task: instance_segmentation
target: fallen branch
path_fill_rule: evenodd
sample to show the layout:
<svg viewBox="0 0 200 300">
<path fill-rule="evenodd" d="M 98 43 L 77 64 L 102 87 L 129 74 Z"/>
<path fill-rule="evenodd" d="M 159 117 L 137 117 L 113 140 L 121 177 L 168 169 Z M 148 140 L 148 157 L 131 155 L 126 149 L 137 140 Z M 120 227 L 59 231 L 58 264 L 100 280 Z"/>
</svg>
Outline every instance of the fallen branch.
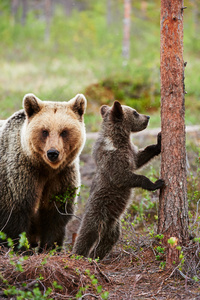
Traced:
<svg viewBox="0 0 200 300">
<path fill-rule="evenodd" d="M 93 263 L 96 267 L 101 276 L 102 276 L 108 284 L 110 282 L 110 280 L 107 276 L 100 268 L 96 262 L 95 260 L 92 261 Z"/>
</svg>

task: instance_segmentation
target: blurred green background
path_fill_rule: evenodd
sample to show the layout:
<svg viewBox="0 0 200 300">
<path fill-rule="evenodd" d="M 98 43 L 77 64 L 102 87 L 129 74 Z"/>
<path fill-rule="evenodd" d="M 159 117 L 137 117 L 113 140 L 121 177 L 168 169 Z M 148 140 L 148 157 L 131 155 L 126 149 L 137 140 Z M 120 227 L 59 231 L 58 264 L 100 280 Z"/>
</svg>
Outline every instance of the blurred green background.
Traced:
<svg viewBox="0 0 200 300">
<path fill-rule="evenodd" d="M 82 0 L 0 0 L 0 119 L 6 118 L 21 107 L 24 94 L 32 92 L 43 100 L 50 100 L 57 101 L 68 100 L 78 93 L 84 93 L 88 100 L 88 107 L 85 120 L 88 131 L 95 131 L 99 129 L 99 106 L 105 103 L 110 104 L 116 99 L 125 104 L 130 105 L 143 113 L 148 112 L 151 116 L 151 127 L 160 126 L 160 4 L 159 0 L 142 1 L 138 0 L 131 1 L 131 15 L 130 54 L 128 60 L 122 55 L 124 0 L 98 0 L 94 1 Z M 184 1 L 187 8 L 184 12 L 184 60 L 188 62 L 185 70 L 186 100 L 186 125 L 199 124 L 200 104 L 200 37 L 199 33 L 200 23 L 199 0 Z"/>
</svg>

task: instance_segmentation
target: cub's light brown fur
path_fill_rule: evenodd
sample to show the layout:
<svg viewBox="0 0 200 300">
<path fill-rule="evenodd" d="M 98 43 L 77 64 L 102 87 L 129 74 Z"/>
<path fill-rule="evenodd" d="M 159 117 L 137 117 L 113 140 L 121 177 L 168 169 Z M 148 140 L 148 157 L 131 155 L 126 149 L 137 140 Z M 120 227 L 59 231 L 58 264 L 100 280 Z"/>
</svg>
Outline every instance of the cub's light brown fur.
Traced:
<svg viewBox="0 0 200 300">
<path fill-rule="evenodd" d="M 23 101 L 24 110 L 18 111 L 8 119 L 2 123 L 0 130 L 0 230 L 4 231 L 8 236 L 14 239 L 18 238 L 20 233 L 25 231 L 32 246 L 36 246 L 38 241 L 40 242 L 40 251 L 54 247 L 56 242 L 57 246 L 62 246 L 65 233 L 65 227 L 67 223 L 71 218 L 74 211 L 74 204 L 77 192 L 80 185 L 79 156 L 85 142 L 85 129 L 83 117 L 86 106 L 86 100 L 84 96 L 79 94 L 74 98 L 67 102 L 60 102 L 42 101 L 32 94 L 26 94 Z M 56 201 L 56 196 L 65 197 L 66 191 L 70 197 L 66 203 Z"/>
<path fill-rule="evenodd" d="M 148 190 L 155 190 L 161 188 L 164 184 L 161 178 L 154 183 L 144 176 L 135 174 L 134 171 L 144 165 L 152 158 L 160 153 L 161 147 L 161 137 L 159 133 L 157 144 L 148 146 L 144 149 L 137 150 L 135 146 L 131 143 L 130 134 L 144 129 L 148 126 L 149 117 L 138 113 L 130 107 L 125 106 L 121 106 L 119 102 L 115 101 L 112 107 L 106 106 L 101 106 L 101 114 L 103 118 L 102 127 L 95 145 L 93 154 L 97 167 L 95 175 L 92 184 L 89 198 L 86 205 L 86 209 L 78 232 L 78 236 L 74 245 L 73 252 L 79 255 L 102 258 L 110 251 L 119 238 L 120 232 L 120 219 L 128 205 L 131 194 L 132 188 L 137 187 L 141 187 Z"/>
</svg>

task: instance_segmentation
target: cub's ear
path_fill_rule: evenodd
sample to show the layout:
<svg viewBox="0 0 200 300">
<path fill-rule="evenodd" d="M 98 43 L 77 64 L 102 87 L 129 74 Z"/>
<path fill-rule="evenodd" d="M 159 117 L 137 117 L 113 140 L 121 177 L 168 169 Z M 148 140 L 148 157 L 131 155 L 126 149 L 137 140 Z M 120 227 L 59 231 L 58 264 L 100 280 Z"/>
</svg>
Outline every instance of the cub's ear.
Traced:
<svg viewBox="0 0 200 300">
<path fill-rule="evenodd" d="M 72 110 L 82 119 L 82 117 L 85 112 L 87 104 L 87 101 L 84 95 L 82 94 L 77 94 L 73 99 L 69 100 L 69 102 L 67 103 L 69 103 Z"/>
<path fill-rule="evenodd" d="M 124 115 L 123 110 L 121 104 L 117 101 L 115 101 L 111 109 L 111 118 L 113 122 L 118 122 L 122 121 Z"/>
<path fill-rule="evenodd" d="M 104 118 L 106 113 L 109 109 L 110 107 L 108 105 L 104 105 L 100 107 L 100 111 L 102 118 Z"/>
<path fill-rule="evenodd" d="M 29 118 L 36 114 L 41 110 L 42 106 L 42 101 L 35 96 L 36 95 L 29 93 L 31 94 L 26 94 L 23 99 L 23 106 L 26 114 L 28 118 Z"/>
</svg>

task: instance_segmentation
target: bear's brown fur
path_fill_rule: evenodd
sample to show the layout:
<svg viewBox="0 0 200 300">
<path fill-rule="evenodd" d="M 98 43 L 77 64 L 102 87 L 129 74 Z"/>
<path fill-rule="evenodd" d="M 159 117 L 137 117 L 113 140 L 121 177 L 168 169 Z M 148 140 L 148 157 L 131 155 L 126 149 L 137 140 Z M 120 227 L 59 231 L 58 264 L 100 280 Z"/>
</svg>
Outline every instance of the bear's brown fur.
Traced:
<svg viewBox="0 0 200 300">
<path fill-rule="evenodd" d="M 93 153 L 97 168 L 92 184 L 89 198 L 86 205 L 86 209 L 83 217 L 73 249 L 73 253 L 94 258 L 99 257 L 101 260 L 110 251 L 119 238 L 120 232 L 120 219 L 128 205 L 131 194 L 132 188 L 139 187 L 149 190 L 153 190 L 160 189 L 164 183 L 162 179 L 157 180 L 154 184 L 146 176 L 136 174 L 133 172 L 142 166 L 155 156 L 159 154 L 161 150 L 161 136 L 159 133 L 157 144 L 148 146 L 144 149 L 139 150 L 131 143 L 130 134 L 144 129 L 148 126 L 149 117 L 138 113 L 133 109 L 127 106 L 122 106 L 116 100 L 111 108 L 105 105 L 101 107 L 101 114 L 103 118 L 102 127 L 97 140 L 94 146 L 94 153 Z"/>
<path fill-rule="evenodd" d="M 8 119 L 2 122 L 0 129 L 0 231 L 4 232 L 13 239 L 18 239 L 21 232 L 26 232 L 28 238 L 32 246 L 36 246 L 38 241 L 40 242 L 40 251 L 54 247 L 55 245 L 62 246 L 65 233 L 65 226 L 71 218 L 74 212 L 74 204 L 77 192 L 80 185 L 79 156 L 85 142 L 85 129 L 83 117 L 86 106 L 86 100 L 84 96 L 79 94 L 74 98 L 67 102 L 60 102 L 42 101 L 32 94 L 26 94 L 23 100 L 24 109 L 17 112 Z"/>
</svg>

